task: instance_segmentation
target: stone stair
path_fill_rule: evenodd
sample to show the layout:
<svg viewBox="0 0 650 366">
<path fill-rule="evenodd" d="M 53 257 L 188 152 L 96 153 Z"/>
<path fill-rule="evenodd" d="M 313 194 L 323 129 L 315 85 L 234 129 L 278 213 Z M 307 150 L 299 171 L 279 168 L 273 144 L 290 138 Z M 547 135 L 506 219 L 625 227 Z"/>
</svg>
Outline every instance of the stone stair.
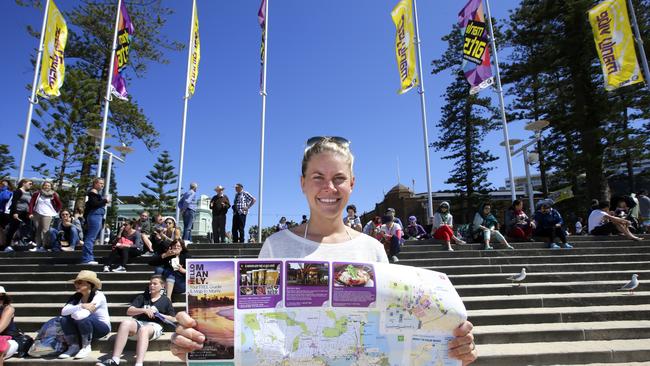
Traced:
<svg viewBox="0 0 650 366">
<path fill-rule="evenodd" d="M 402 251 L 399 264 L 422 267 L 447 273 L 464 301 L 470 320 L 474 323 L 479 359 L 475 364 L 479 366 L 488 365 L 611 365 L 650 366 L 650 240 L 635 242 L 619 237 L 570 237 L 575 249 L 550 250 L 541 242 L 514 243 L 516 250 L 481 251 L 478 244 L 465 245 L 452 252 L 442 251 L 442 246 L 432 241 L 407 242 Z M 102 266 L 77 265 L 79 253 L 20 253 L 0 254 L 0 282 L 12 295 L 16 309 L 16 321 L 21 329 L 34 335 L 43 322 L 56 315 L 74 289 L 69 282 L 83 268 L 97 271 L 108 299 L 113 331 L 125 315 L 130 300 L 145 289 L 147 281 L 152 272 L 147 264 L 148 258 L 136 258 L 125 273 L 101 273 Z M 255 258 L 261 246 L 257 244 L 193 244 L 190 248 L 193 257 Z M 112 351 L 114 332 L 93 344 L 93 354 L 86 360 L 9 359 L 8 364 L 94 365 L 97 359 L 104 357 Z M 184 365 L 168 351 L 170 333 L 150 343 L 145 365 Z M 638 273 L 641 284 L 634 294 L 615 291 L 634 274 Z M 521 285 L 512 285 L 505 277 L 520 271 L 524 266 L 529 274 Z M 127 365 L 131 365 L 136 342 L 129 342 L 123 358 Z M 174 305 L 179 311 L 185 307 L 184 296 L 173 296 Z M 106 257 L 109 252 L 106 247 L 97 247 L 96 258 Z"/>
</svg>

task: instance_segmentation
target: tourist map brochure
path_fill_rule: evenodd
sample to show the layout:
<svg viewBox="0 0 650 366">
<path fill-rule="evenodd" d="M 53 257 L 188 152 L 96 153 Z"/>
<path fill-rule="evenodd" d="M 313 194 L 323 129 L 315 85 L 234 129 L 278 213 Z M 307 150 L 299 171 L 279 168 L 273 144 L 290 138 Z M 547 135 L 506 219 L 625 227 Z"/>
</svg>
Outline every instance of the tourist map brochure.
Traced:
<svg viewBox="0 0 650 366">
<path fill-rule="evenodd" d="M 207 337 L 203 349 L 188 354 L 188 365 L 217 366 L 327 365 L 332 366 L 361 365 L 403 366 L 458 366 L 462 362 L 448 358 L 447 345 L 453 330 L 467 319 L 466 310 L 458 294 L 445 274 L 414 267 L 390 264 L 296 259 L 187 259 L 187 308 L 189 315 L 197 321 L 197 329 Z"/>
</svg>

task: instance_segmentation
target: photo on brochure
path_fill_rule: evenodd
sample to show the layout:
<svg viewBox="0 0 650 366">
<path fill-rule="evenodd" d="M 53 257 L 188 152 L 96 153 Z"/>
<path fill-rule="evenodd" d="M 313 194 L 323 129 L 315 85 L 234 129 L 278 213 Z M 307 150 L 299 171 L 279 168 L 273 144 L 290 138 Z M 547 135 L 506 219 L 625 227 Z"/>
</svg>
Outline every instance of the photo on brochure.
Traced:
<svg viewBox="0 0 650 366">
<path fill-rule="evenodd" d="M 210 261 L 188 260 L 188 272 L 187 303 L 189 315 L 197 321 L 197 330 L 204 334 L 206 338 L 203 349 L 188 353 L 188 360 L 233 360 L 235 356 L 234 338 L 235 334 L 234 314 L 235 296 L 235 261 Z"/>
</svg>

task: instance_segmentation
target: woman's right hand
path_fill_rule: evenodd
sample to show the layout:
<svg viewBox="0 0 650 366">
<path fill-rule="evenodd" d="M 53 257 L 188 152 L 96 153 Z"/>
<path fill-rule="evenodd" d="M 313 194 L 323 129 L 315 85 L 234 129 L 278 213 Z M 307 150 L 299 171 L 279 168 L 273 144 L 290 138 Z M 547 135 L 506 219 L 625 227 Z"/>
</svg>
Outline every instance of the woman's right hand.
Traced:
<svg viewBox="0 0 650 366">
<path fill-rule="evenodd" d="M 170 349 L 173 354 L 182 360 L 186 360 L 189 352 L 202 349 L 205 336 L 201 333 L 194 329 L 197 325 L 196 321 L 190 317 L 187 313 L 183 311 L 176 314 L 176 318 L 178 325 L 174 334 L 172 335 L 171 340 Z"/>
</svg>

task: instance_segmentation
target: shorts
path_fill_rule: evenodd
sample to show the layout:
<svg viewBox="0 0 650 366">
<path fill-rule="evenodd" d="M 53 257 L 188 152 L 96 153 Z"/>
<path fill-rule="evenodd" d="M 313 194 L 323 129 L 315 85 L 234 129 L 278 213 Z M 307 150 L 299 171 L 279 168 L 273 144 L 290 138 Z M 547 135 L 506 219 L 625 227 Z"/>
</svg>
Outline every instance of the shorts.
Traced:
<svg viewBox="0 0 650 366">
<path fill-rule="evenodd" d="M 131 340 L 137 340 L 137 333 L 141 328 L 145 326 L 150 325 L 153 327 L 153 333 L 150 338 L 150 340 L 154 340 L 159 338 L 163 333 L 163 329 L 161 325 L 159 323 L 155 322 L 136 320 L 137 327 L 136 334 L 129 336 L 130 341 Z"/>
<path fill-rule="evenodd" d="M 604 236 L 618 233 L 618 231 L 615 225 L 611 222 L 606 222 L 608 223 L 598 226 L 591 230 L 590 235 Z"/>
</svg>

